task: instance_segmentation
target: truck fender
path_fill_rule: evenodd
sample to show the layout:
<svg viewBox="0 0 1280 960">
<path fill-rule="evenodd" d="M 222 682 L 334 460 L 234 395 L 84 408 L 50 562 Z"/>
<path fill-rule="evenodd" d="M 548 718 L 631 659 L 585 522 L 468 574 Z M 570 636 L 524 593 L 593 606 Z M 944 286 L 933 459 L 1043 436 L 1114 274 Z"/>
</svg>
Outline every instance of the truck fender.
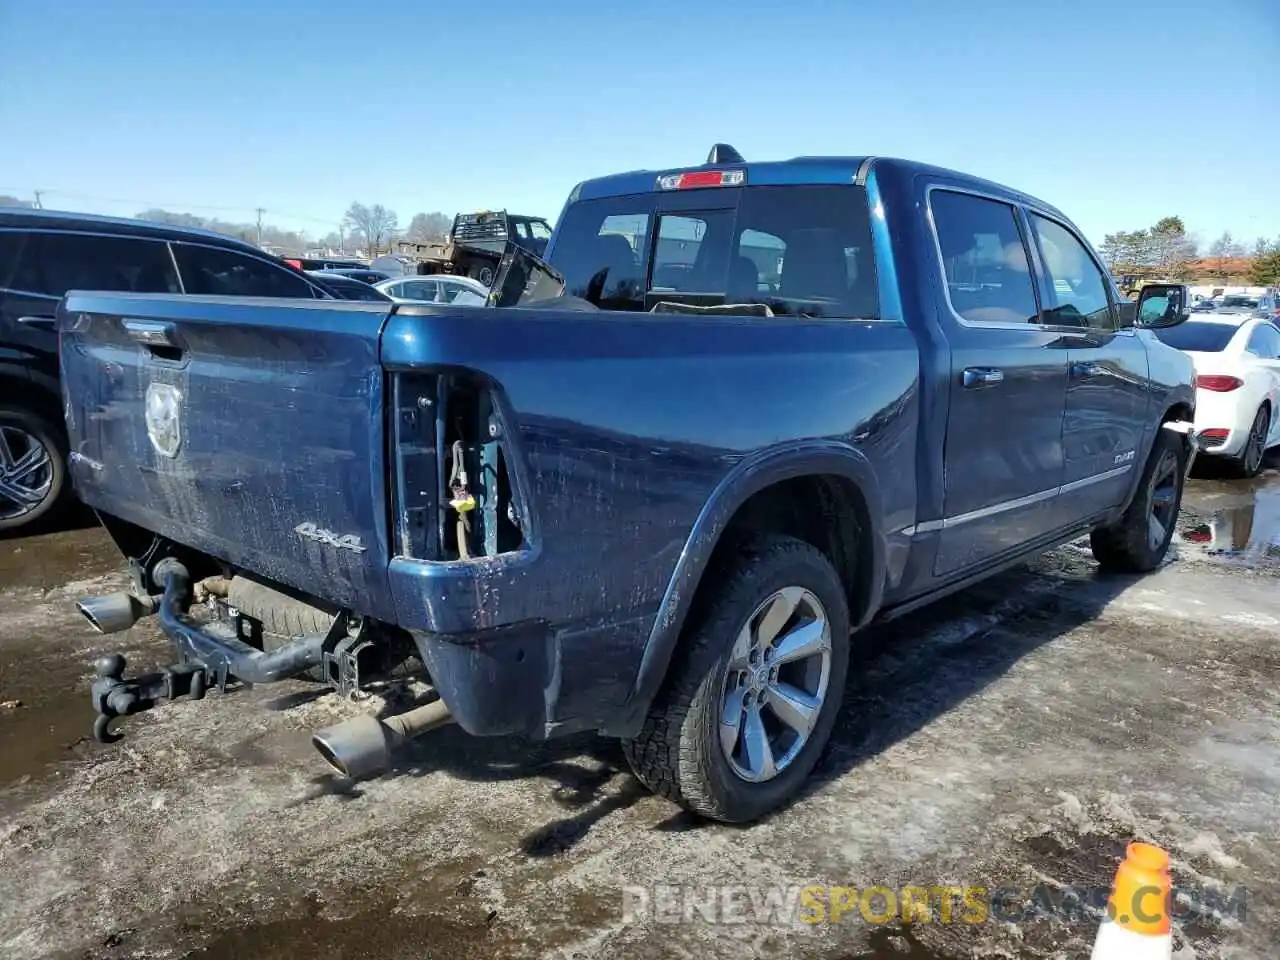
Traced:
<svg viewBox="0 0 1280 960">
<path fill-rule="evenodd" d="M 860 451 L 847 444 L 828 440 L 809 440 L 756 452 L 740 461 L 719 483 L 695 520 L 656 616 L 628 702 L 630 719 L 638 727 L 662 684 L 692 602 L 716 546 L 736 511 L 755 493 L 780 482 L 806 476 L 832 475 L 846 478 L 857 486 L 865 499 L 871 528 L 865 532 L 871 547 L 870 595 L 863 611 L 855 611 L 855 628 L 864 624 L 875 613 L 883 593 L 886 549 L 882 521 L 883 512 L 879 482 L 870 464 Z"/>
</svg>

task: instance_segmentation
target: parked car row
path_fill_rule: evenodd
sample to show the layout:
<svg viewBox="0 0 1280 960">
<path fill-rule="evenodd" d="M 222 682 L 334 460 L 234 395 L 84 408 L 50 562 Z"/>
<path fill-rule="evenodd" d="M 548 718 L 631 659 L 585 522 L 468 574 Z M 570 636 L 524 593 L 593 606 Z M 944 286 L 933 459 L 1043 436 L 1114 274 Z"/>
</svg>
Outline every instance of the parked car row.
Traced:
<svg viewBox="0 0 1280 960">
<path fill-rule="evenodd" d="M 0 531 L 15 529 L 45 518 L 65 504 L 69 497 L 66 466 L 67 446 L 59 387 L 58 338 L 54 328 L 55 311 L 64 294 L 74 289 L 166 294 L 184 293 L 252 297 L 326 298 L 348 296 L 335 288 L 336 278 L 310 276 L 248 243 L 214 232 L 135 220 L 39 210 L 15 208 L 0 210 Z"/>
</svg>

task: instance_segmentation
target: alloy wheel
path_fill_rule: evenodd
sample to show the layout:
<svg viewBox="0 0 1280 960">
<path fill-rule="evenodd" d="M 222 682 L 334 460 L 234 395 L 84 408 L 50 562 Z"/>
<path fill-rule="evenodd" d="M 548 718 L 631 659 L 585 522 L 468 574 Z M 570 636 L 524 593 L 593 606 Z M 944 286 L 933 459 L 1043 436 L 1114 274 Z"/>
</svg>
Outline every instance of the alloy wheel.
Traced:
<svg viewBox="0 0 1280 960">
<path fill-rule="evenodd" d="M 38 437 L 18 426 L 4 425 L 0 427 L 0 520 L 13 520 L 31 512 L 41 505 L 51 492 L 55 474 L 52 453 Z"/>
<path fill-rule="evenodd" d="M 733 773 L 744 781 L 759 783 L 773 779 L 793 762 L 810 738 L 828 694 L 832 660 L 832 638 L 827 612 L 813 592 L 793 585 L 777 591 L 759 605 L 738 634 L 727 667 L 723 685 L 719 729 L 721 748 Z"/>
<path fill-rule="evenodd" d="M 1260 467 L 1265 453 L 1267 432 L 1269 432 L 1269 418 L 1264 408 L 1259 410 L 1251 427 L 1245 450 L 1243 462 L 1246 472 L 1252 475 L 1256 473 Z"/>
</svg>

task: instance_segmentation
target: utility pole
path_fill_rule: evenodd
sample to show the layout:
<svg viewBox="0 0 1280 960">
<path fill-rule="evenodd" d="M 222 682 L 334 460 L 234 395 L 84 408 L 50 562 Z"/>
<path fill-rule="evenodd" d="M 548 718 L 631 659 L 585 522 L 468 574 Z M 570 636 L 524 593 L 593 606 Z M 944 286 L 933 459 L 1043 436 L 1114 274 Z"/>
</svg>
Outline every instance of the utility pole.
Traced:
<svg viewBox="0 0 1280 960">
<path fill-rule="evenodd" d="M 33 191 L 35 199 L 34 206 L 38 209 L 43 209 L 42 204 L 42 194 L 48 191 L 38 190 Z"/>
<path fill-rule="evenodd" d="M 262 217 L 265 211 L 264 208 L 258 207 L 260 208 L 256 208 L 257 220 L 257 244 L 260 248 L 262 244 Z"/>
<path fill-rule="evenodd" d="M 343 224 L 340 222 L 338 225 L 339 247 L 339 255 L 345 255 L 345 241 Z"/>
</svg>

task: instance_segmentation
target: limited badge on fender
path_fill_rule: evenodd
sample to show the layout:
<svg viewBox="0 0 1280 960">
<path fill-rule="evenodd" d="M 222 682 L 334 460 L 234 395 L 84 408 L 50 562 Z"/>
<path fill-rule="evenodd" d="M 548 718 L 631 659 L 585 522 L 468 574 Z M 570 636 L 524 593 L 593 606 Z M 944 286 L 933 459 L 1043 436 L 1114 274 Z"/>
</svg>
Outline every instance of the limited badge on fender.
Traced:
<svg viewBox="0 0 1280 960">
<path fill-rule="evenodd" d="M 182 442 L 181 415 L 182 393 L 173 385 L 161 383 L 151 383 L 147 389 L 145 401 L 145 415 L 148 437 L 158 453 L 169 458 L 176 457 Z"/>
</svg>

